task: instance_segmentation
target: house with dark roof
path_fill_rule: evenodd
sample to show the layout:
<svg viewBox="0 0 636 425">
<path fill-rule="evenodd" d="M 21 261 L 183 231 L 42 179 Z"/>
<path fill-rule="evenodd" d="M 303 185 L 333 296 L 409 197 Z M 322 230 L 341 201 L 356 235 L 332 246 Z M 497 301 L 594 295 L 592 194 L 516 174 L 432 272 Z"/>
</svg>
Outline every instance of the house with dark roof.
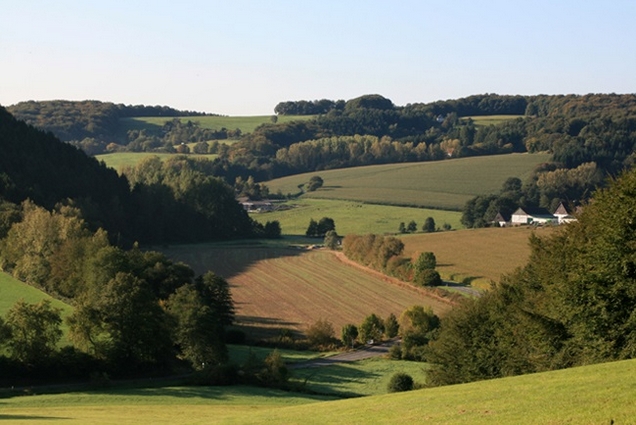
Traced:
<svg viewBox="0 0 636 425">
<path fill-rule="evenodd" d="M 549 211 L 544 208 L 519 207 L 511 216 L 511 225 L 518 225 L 541 224 L 548 224 L 552 223 L 555 224 L 559 223 L 559 219 L 554 215 L 549 213 Z"/>
<path fill-rule="evenodd" d="M 492 220 L 491 224 L 495 226 L 502 227 L 506 227 L 509 223 L 510 220 L 505 217 L 501 212 L 498 212 L 494 219 Z"/>
</svg>

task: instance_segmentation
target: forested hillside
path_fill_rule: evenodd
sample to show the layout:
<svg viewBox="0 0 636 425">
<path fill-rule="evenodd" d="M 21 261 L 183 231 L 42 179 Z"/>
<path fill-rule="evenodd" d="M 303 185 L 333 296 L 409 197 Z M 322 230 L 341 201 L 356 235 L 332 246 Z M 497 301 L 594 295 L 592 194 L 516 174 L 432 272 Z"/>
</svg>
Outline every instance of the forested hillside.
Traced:
<svg viewBox="0 0 636 425">
<path fill-rule="evenodd" d="M 187 265 L 173 262 L 160 253 L 140 250 L 137 243 L 195 242 L 264 235 L 265 227 L 251 220 L 235 199 L 234 190 L 221 180 L 203 173 L 188 158 L 178 157 L 164 163 L 150 160 L 132 182 L 74 147 L 15 118 L 0 107 L 0 270 L 24 282 L 72 304 L 75 309 L 67 321 L 72 346 L 59 347 L 62 331 L 61 312 L 47 300 L 37 303 L 17 302 L 0 319 L 0 385 L 9 386 L 40 382 L 114 376 L 128 377 L 142 373 L 153 374 L 216 367 L 226 362 L 225 328 L 233 322 L 234 308 L 228 283 L 210 271 L 197 277 Z"/>
<path fill-rule="evenodd" d="M 219 156 L 206 168 L 208 175 L 222 178 L 230 185 L 238 179 L 262 182 L 278 177 L 327 169 L 376 164 L 441 160 L 451 158 L 519 152 L 550 152 L 553 160 L 538 167 L 530 180 L 510 183 L 501 192 L 476 199 L 466 207 L 464 224 L 469 227 L 487 226 L 498 212 L 508 216 L 519 206 L 554 208 L 563 201 L 572 208 L 585 201 L 603 180 L 633 166 L 636 141 L 636 95 L 620 95 L 610 94 L 511 96 L 484 94 L 459 99 L 399 106 L 381 95 L 367 95 L 348 100 L 285 101 L 274 107 L 277 114 L 316 114 L 311 119 L 262 124 L 249 134 L 232 133 L 239 141 L 231 145 L 206 142 L 230 136 L 230 132 L 204 129 L 192 122 L 182 122 L 177 117 L 157 129 L 134 129 L 123 135 L 115 133 L 117 117 L 154 113 L 171 116 L 186 113 L 165 108 L 132 107 L 96 102 L 22 103 L 11 108 L 44 128 L 51 123 L 64 122 L 62 126 L 48 128 L 70 137 L 86 137 L 73 143 L 92 153 L 115 150 L 174 152 L 174 146 L 183 143 L 196 143 L 197 153 L 214 153 Z M 472 118 L 495 115 L 501 118 L 491 125 L 482 125 Z M 73 128 L 81 128 L 84 133 L 72 132 Z"/>
<path fill-rule="evenodd" d="M 16 211 L 16 205 L 28 199 L 50 211 L 65 205 L 78 208 L 91 229 L 103 228 L 108 231 L 111 240 L 126 244 L 136 241 L 143 243 L 187 242 L 245 237 L 257 234 L 262 229 L 251 220 L 236 201 L 233 190 L 221 180 L 197 170 L 193 161 L 179 159 L 159 165 L 153 171 L 153 180 L 136 181 L 132 186 L 127 179 L 75 148 L 58 140 L 50 133 L 45 133 L 15 119 L 5 109 L 0 109 L 0 149 L 4 153 L 0 157 L 0 200 L 5 201 L 4 211 Z M 8 229 L 16 214 L 2 214 L 0 229 Z"/>
</svg>

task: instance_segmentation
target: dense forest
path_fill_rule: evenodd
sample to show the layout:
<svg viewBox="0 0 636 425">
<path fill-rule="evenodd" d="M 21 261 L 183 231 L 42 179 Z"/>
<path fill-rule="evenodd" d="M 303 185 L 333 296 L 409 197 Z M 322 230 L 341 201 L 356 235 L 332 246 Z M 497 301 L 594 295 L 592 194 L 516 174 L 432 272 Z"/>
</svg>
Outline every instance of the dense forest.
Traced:
<svg viewBox="0 0 636 425">
<path fill-rule="evenodd" d="M 105 229 L 113 242 L 130 246 L 133 242 L 148 243 L 192 242 L 243 237 L 262 236 L 263 227 L 251 219 L 236 200 L 234 190 L 222 180 L 198 170 L 194 161 L 177 157 L 172 161 L 157 164 L 145 177 L 141 176 L 132 182 L 72 146 L 61 142 L 50 133 L 44 133 L 11 116 L 6 110 L 0 108 L 0 148 L 4 154 L 0 158 L 0 201 L 17 205 L 28 199 L 50 211 L 61 206 L 77 207 L 92 230 Z M 9 228 L 14 214 L 1 215 L 0 229 Z"/>
</svg>

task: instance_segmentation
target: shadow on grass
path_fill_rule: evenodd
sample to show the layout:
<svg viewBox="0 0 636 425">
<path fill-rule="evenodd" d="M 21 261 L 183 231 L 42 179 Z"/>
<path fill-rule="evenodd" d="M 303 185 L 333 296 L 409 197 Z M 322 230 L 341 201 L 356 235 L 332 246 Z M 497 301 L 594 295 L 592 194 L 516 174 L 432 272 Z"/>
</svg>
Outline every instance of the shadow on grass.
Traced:
<svg viewBox="0 0 636 425">
<path fill-rule="evenodd" d="M 303 387 L 308 390 L 316 393 L 328 395 L 333 395 L 341 397 L 357 397 L 365 395 L 346 388 L 356 384 L 364 385 L 363 381 L 379 378 L 380 374 L 361 370 L 350 365 L 344 364 L 334 364 L 327 366 L 304 369 L 297 369 L 293 371 L 293 380 L 301 382 Z"/>
<path fill-rule="evenodd" d="M 13 421 L 21 421 L 44 420 L 69 420 L 73 418 L 65 417 L 39 416 L 27 415 L 18 415 L 4 414 L 0 414 L 0 421 L 10 420 Z"/>
<path fill-rule="evenodd" d="M 279 318 L 275 318 L 248 316 L 237 315 L 235 318 L 235 326 L 242 331 L 252 339 L 257 340 L 272 340 L 281 337 L 284 331 L 289 336 L 296 338 L 301 336 L 299 332 L 295 331 L 294 328 L 298 327 L 299 323 L 295 322 L 286 321 Z"/>
<path fill-rule="evenodd" d="M 242 273 L 258 262 L 273 259 L 298 256 L 307 251 L 303 246 L 295 246 L 297 238 L 289 239 L 285 238 L 269 243 L 264 243 L 257 241 L 237 241 L 233 243 L 181 245 L 159 248 L 167 257 L 173 260 L 182 262 L 188 265 L 199 275 L 211 271 L 227 279 Z M 322 243 L 321 239 L 313 243 Z"/>
<path fill-rule="evenodd" d="M 116 388 L 91 391 L 90 395 L 98 395 L 102 394 L 111 396 L 145 398 L 168 397 L 178 399 L 201 399 L 202 405 L 207 400 L 222 401 L 222 402 L 246 398 L 253 398 L 254 400 L 275 399 L 284 399 L 290 397 L 290 392 L 273 388 L 267 388 L 251 386 L 237 385 L 231 386 L 189 386 L 167 387 L 158 387 Z M 304 398 L 319 400 L 323 400 L 327 394 L 323 395 L 300 394 L 294 393 L 295 396 L 300 396 Z"/>
</svg>

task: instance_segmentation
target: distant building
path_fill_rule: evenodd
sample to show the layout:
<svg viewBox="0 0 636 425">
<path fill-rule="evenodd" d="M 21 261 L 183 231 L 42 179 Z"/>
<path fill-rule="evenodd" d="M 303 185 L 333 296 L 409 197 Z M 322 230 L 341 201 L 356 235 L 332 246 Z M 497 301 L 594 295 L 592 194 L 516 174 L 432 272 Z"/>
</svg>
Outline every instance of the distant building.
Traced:
<svg viewBox="0 0 636 425">
<path fill-rule="evenodd" d="M 491 223 L 495 226 L 502 227 L 506 227 L 508 224 L 510 220 L 505 218 L 499 211 Z"/>
<path fill-rule="evenodd" d="M 555 211 L 553 215 L 557 217 L 558 221 L 559 224 L 563 224 L 578 220 L 573 215 L 572 216 L 563 202 L 561 202 Z"/>
<path fill-rule="evenodd" d="M 559 224 L 559 219 L 554 215 L 549 213 L 549 211 L 544 208 L 538 208 L 520 207 L 511 215 L 511 224 L 514 225 L 543 224 Z"/>
<path fill-rule="evenodd" d="M 272 211 L 275 209 L 274 205 L 271 201 L 267 200 L 252 201 L 247 198 L 241 198 L 237 200 L 243 207 L 244 210 L 250 212 L 263 212 Z"/>
</svg>

